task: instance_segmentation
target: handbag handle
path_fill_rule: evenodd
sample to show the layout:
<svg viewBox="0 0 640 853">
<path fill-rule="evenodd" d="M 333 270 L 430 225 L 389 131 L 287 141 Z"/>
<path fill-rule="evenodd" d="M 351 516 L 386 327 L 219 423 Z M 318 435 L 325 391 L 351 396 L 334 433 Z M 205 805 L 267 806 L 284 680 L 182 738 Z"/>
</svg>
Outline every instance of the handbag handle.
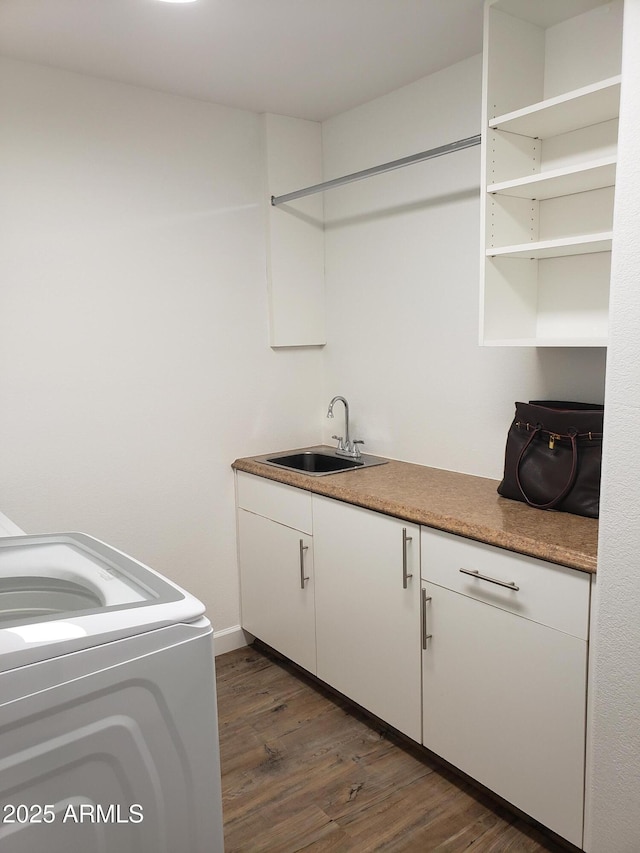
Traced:
<svg viewBox="0 0 640 853">
<path fill-rule="evenodd" d="M 540 509 L 552 509 L 561 501 L 565 498 L 573 486 L 577 475 L 578 462 L 577 431 L 575 430 L 570 431 L 566 437 L 570 438 L 572 449 L 572 466 L 567 483 L 556 497 L 545 503 L 536 503 L 529 498 L 525 492 L 520 479 L 520 468 L 527 450 L 536 436 L 541 430 L 539 423 L 534 429 L 521 451 L 518 458 L 516 466 L 516 481 L 519 489 L 525 500 L 530 506 Z"/>
</svg>

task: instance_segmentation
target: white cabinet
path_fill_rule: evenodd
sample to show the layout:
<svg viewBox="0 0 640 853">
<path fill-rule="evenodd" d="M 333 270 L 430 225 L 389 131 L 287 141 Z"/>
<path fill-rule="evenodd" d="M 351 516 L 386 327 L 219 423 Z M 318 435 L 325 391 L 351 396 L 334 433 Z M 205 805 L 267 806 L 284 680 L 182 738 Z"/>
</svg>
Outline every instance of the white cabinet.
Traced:
<svg viewBox="0 0 640 853">
<path fill-rule="evenodd" d="M 311 496 L 308 492 L 238 472 L 237 479 L 238 523 L 238 541 L 241 585 L 242 627 L 312 673 L 316 672 L 314 578 L 313 561 L 313 540 L 311 534 Z"/>
<path fill-rule="evenodd" d="M 409 737 L 421 742 L 420 555 L 420 528 L 416 525 L 238 471 L 237 480 L 238 529 L 243 627 Z"/>
<path fill-rule="evenodd" d="M 422 529 L 423 618 L 423 744 L 578 847 L 582 845 L 587 647 L 590 580 L 588 575 L 437 531 Z"/>
<path fill-rule="evenodd" d="M 420 621 L 420 544 L 419 527 L 388 516 L 314 495 L 313 500 L 314 548 L 316 587 L 317 676 L 419 743 L 421 738 Z"/>
<path fill-rule="evenodd" d="M 590 575 L 439 531 L 238 471 L 237 480 L 239 546 L 243 627 L 384 721 L 423 745 L 578 847 L 582 842 L 587 661 L 590 591 Z"/>
<path fill-rule="evenodd" d="M 606 346 L 621 62 L 622 0 L 604 4 L 599 0 L 487 0 L 485 10 L 483 105 L 483 167 L 481 343 L 488 345 L 571 346 Z"/>
</svg>

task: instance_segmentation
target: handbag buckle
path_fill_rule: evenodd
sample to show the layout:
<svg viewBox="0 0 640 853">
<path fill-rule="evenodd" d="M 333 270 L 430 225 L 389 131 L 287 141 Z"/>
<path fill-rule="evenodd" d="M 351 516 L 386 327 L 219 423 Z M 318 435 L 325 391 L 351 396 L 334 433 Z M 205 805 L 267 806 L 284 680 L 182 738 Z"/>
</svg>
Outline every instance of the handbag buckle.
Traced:
<svg viewBox="0 0 640 853">
<path fill-rule="evenodd" d="M 549 439 L 548 446 L 550 450 L 553 450 L 555 445 L 556 440 L 561 438 L 562 437 L 558 434 L 553 433 L 549 433 Z"/>
</svg>

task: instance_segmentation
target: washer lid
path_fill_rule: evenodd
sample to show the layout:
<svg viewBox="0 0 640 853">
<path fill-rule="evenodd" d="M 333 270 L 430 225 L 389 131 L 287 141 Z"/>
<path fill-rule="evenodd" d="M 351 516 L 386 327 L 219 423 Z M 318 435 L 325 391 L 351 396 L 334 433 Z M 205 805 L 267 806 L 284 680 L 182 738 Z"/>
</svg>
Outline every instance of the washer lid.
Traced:
<svg viewBox="0 0 640 853">
<path fill-rule="evenodd" d="M 82 533 L 0 537 L 0 671 L 178 623 L 193 622 L 204 614 L 205 608 L 201 602 L 155 571 L 105 543 Z"/>
</svg>

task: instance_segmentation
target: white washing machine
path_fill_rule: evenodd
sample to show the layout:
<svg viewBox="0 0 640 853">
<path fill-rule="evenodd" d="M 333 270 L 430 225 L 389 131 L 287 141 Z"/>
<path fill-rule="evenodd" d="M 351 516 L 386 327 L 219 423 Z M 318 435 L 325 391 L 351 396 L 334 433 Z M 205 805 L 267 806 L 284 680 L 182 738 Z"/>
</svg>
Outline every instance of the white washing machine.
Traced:
<svg viewBox="0 0 640 853">
<path fill-rule="evenodd" d="M 211 625 L 200 602 L 151 569 L 91 536 L 76 533 L 0 537 L 0 852 L 13 853 L 223 853 L 223 839 L 217 719 Z"/>
</svg>

